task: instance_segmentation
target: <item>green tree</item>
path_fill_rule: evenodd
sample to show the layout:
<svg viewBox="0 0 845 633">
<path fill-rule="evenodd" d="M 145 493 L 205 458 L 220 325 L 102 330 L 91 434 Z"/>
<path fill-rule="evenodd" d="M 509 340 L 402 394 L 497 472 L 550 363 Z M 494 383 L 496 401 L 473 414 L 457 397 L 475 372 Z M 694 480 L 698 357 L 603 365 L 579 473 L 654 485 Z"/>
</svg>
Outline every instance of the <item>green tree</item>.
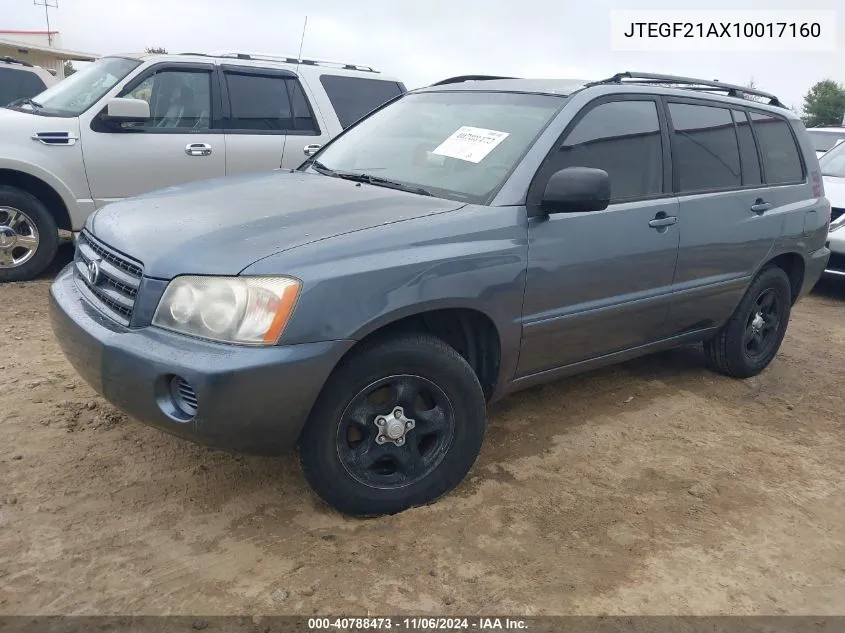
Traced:
<svg viewBox="0 0 845 633">
<path fill-rule="evenodd" d="M 72 61 L 69 60 L 64 62 L 64 77 L 66 78 L 78 71 L 73 65 Z"/>
<path fill-rule="evenodd" d="M 144 50 L 149 54 L 167 54 L 168 52 L 165 48 L 161 47 L 148 47 Z"/>
<path fill-rule="evenodd" d="M 804 103 L 803 107 L 805 124 L 809 127 L 831 125 L 842 125 L 845 114 L 845 86 L 829 79 L 814 84 L 804 97 Z"/>
</svg>

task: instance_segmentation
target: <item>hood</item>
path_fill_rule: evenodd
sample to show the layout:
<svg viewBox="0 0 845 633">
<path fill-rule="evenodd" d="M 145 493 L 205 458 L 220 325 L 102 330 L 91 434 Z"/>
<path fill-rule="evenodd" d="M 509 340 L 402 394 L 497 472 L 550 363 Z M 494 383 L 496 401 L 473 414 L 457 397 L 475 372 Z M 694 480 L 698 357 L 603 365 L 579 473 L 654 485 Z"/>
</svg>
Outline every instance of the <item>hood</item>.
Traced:
<svg viewBox="0 0 845 633">
<path fill-rule="evenodd" d="M 823 176 L 824 190 L 825 196 L 830 202 L 833 207 L 840 208 L 845 208 L 845 178 L 830 176 Z"/>
<path fill-rule="evenodd" d="M 381 225 L 458 209 L 463 203 L 399 191 L 322 175 L 297 172 L 275 171 L 264 174 L 233 177 L 169 188 L 158 192 L 108 205 L 90 217 L 86 226 L 103 242 L 143 263 L 146 276 L 168 279 L 179 274 L 235 275 L 257 260 L 301 245 Z"/>
</svg>

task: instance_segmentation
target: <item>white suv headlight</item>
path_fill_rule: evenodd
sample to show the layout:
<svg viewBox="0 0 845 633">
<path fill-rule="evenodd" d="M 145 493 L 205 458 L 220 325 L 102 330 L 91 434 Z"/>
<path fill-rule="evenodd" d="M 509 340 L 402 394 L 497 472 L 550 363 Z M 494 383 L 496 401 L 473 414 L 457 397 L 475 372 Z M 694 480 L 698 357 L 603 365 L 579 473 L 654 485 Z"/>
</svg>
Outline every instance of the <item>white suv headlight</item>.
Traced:
<svg viewBox="0 0 845 633">
<path fill-rule="evenodd" d="M 278 341 L 292 313 L 300 292 L 301 281 L 286 277 L 231 277 L 181 276 L 173 279 L 168 285 L 157 307 L 152 324 L 162 328 L 208 339 L 226 342 L 255 345 L 273 345 Z"/>
</svg>

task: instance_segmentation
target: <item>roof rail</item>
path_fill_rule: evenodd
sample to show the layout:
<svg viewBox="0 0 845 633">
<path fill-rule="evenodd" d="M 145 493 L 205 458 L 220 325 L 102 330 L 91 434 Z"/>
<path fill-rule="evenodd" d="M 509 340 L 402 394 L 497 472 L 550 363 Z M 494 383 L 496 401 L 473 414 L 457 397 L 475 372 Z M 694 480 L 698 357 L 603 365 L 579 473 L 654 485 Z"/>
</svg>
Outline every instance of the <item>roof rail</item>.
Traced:
<svg viewBox="0 0 845 633">
<path fill-rule="evenodd" d="M 761 97 L 769 100 L 769 105 L 785 108 L 786 106 L 775 95 L 757 89 L 720 82 L 716 80 L 704 80 L 680 76 L 645 73 L 627 71 L 619 73 L 609 78 L 589 83 L 585 86 L 605 84 L 622 84 L 624 79 L 633 80 L 627 83 L 664 85 L 668 87 L 681 87 L 693 90 L 719 92 L 724 92 L 728 96 L 743 99 L 745 94 Z"/>
<path fill-rule="evenodd" d="M 301 59 L 294 56 L 279 56 L 254 53 L 229 52 L 213 55 L 197 53 L 181 53 L 181 55 L 196 55 L 209 57 L 248 60 L 277 62 L 291 64 L 332 67 L 341 69 L 365 72 L 379 73 L 379 71 L 369 66 L 346 63 L 321 60 Z"/>
<path fill-rule="evenodd" d="M 18 64 L 27 67 L 35 67 L 32 63 L 14 58 L 10 56 L 0 56 L 0 62 L 12 64 Z"/>
<path fill-rule="evenodd" d="M 511 79 L 515 79 L 512 77 L 481 75 L 466 75 L 462 76 L 458 76 L 445 79 L 432 84 L 430 86 L 436 86 L 445 85 L 470 81 L 483 81 L 488 80 Z"/>
</svg>

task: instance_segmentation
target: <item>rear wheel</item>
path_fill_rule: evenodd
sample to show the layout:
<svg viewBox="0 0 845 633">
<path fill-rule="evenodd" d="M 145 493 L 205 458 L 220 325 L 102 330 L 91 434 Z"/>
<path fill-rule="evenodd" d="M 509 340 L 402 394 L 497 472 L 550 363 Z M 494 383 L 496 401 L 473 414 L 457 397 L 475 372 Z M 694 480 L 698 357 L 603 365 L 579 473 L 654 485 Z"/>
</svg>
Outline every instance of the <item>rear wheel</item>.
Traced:
<svg viewBox="0 0 845 633">
<path fill-rule="evenodd" d="M 29 280 L 37 276 L 54 260 L 59 244 L 58 232 L 54 218 L 37 198 L 26 192 L 13 187 L 0 186 L 0 282 Z"/>
<path fill-rule="evenodd" d="M 300 458 L 306 478 L 317 494 L 338 510 L 352 515 L 373 515 L 392 514 L 410 507 L 430 502 L 454 487 L 464 478 L 478 455 L 485 430 L 485 401 L 482 389 L 472 368 L 455 350 L 436 337 L 425 335 L 412 335 L 369 345 L 341 364 L 331 376 L 317 402 L 300 439 Z"/>
<path fill-rule="evenodd" d="M 736 378 L 747 378 L 758 374 L 769 365 L 777 353 L 785 335 L 791 311 L 791 288 L 789 278 L 781 268 L 769 267 L 760 272 L 750 286 L 733 315 L 713 339 L 704 343 L 704 349 L 709 365 L 716 371 Z"/>
</svg>

